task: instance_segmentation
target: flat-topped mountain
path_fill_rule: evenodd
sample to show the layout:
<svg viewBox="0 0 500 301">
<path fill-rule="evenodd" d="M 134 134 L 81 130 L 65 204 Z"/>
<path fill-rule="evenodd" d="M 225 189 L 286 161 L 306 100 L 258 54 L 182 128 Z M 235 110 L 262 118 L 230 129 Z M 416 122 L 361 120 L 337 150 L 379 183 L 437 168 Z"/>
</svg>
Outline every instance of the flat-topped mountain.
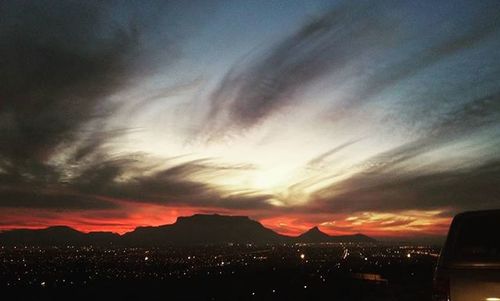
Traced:
<svg viewBox="0 0 500 301">
<path fill-rule="evenodd" d="M 190 244 L 210 244 L 233 243 L 258 243 L 256 244 L 282 242 L 287 238 L 270 229 L 266 228 L 261 224 L 244 216 L 205 215 L 198 214 L 188 217 L 179 217 L 174 224 L 156 227 L 140 227 L 133 231 L 123 235 L 124 241 L 128 243 L 153 244 L 179 244 L 183 245 Z"/>
<path fill-rule="evenodd" d="M 87 244 L 100 245 L 107 245 L 112 244 L 142 246 L 189 245 L 197 245 L 239 243 L 267 244 L 284 243 L 316 243 L 339 242 L 375 242 L 374 239 L 361 234 L 342 236 L 331 236 L 321 231 L 315 227 L 296 237 L 281 235 L 270 229 L 265 227 L 260 223 L 245 216 L 236 216 L 195 214 L 187 217 L 179 217 L 175 223 L 168 225 L 144 227 L 140 227 L 121 236 L 110 232 L 96 232 L 84 233 L 65 226 L 59 226 L 36 230 L 24 229 L 11 230 L 0 233 L 0 244 L 62 245 L 67 244 L 83 245 Z"/>
</svg>

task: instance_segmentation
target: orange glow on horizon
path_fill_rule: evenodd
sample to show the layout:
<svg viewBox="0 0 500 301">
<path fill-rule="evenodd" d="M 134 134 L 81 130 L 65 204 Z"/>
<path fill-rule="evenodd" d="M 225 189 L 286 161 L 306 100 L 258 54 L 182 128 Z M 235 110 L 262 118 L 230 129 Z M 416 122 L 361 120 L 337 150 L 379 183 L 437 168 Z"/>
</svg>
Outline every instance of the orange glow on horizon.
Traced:
<svg viewBox="0 0 500 301">
<path fill-rule="evenodd" d="M 349 235 L 360 233 L 370 236 L 383 238 L 415 236 L 415 237 L 430 236 L 444 236 L 446 233 L 451 222 L 451 217 L 440 217 L 438 211 L 407 211 L 396 213 L 379 213 L 365 212 L 357 214 L 348 215 L 344 214 L 338 215 L 328 215 L 324 214 L 312 215 L 281 216 L 262 219 L 259 221 L 267 227 L 272 229 L 281 234 L 292 236 L 297 236 L 316 226 L 322 231 L 330 235 Z"/>
<path fill-rule="evenodd" d="M 179 216 L 188 216 L 199 213 L 211 214 L 215 213 L 229 215 L 246 215 L 260 222 L 265 226 L 283 235 L 294 236 L 300 235 L 316 225 L 322 231 L 331 235 L 347 235 L 359 233 L 374 237 L 402 237 L 413 236 L 417 237 L 445 235 L 451 221 L 450 217 L 440 217 L 438 211 L 411 211 L 395 213 L 379 213 L 367 212 L 347 215 L 309 214 L 303 214 L 267 216 L 266 212 L 258 211 L 228 210 L 213 208 L 183 207 L 168 207 L 160 205 L 129 202 L 121 202 L 118 210 L 59 211 L 11 208 L 0 211 L 0 231 L 21 228 L 36 229 L 59 225 L 64 225 L 83 232 L 102 231 L 108 231 L 123 234 L 131 231 L 140 226 L 156 226 L 174 223 Z"/>
</svg>

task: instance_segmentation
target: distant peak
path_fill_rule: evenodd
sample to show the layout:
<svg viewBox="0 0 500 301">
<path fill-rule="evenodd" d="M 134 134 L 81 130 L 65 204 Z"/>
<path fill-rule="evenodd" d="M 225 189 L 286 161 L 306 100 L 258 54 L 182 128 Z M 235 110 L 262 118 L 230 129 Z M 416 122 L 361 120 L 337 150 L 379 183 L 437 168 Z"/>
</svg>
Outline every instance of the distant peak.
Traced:
<svg viewBox="0 0 500 301">
<path fill-rule="evenodd" d="M 304 233 L 318 233 L 325 234 L 324 232 L 320 230 L 318 226 L 315 226 L 311 228 L 307 231 Z"/>
<path fill-rule="evenodd" d="M 361 233 L 357 233 L 355 234 L 354 235 L 354 236 L 361 237 L 369 237 L 366 235 Z"/>
<path fill-rule="evenodd" d="M 312 228 L 311 228 L 307 231 L 300 235 L 302 237 L 313 237 L 311 236 L 318 237 L 325 237 L 329 236 L 329 235 L 323 232 L 316 226 Z"/>
</svg>

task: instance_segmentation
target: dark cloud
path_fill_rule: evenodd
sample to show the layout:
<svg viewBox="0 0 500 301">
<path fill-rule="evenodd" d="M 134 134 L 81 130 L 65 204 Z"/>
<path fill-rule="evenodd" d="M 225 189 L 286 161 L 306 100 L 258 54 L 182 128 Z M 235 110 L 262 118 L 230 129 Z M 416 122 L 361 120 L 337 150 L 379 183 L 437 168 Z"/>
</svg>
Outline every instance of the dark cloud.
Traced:
<svg viewBox="0 0 500 301">
<path fill-rule="evenodd" d="M 141 167 L 134 166 L 134 162 L 125 158 L 105 161 L 100 161 L 98 166 L 90 166 L 77 177 L 71 181 L 77 190 L 88 193 L 93 192 L 101 195 L 138 202 L 147 202 L 168 205 L 174 205 L 208 207 L 235 208 L 242 209 L 270 208 L 268 201 L 272 196 L 253 192 L 235 192 L 227 195 L 222 188 L 194 179 L 205 176 L 230 176 L 232 171 L 247 167 L 237 166 L 223 166 L 215 165 L 204 159 L 187 162 L 153 172 L 144 167 L 143 172 L 126 179 L 119 179 L 127 172 L 141 170 Z"/>
<path fill-rule="evenodd" d="M 142 2 L 86 1 L 50 1 L 1 1 L 0 6 L 0 80 L 3 84 L 0 93 L 0 206 L 63 209 L 93 209 L 114 208 L 115 203 L 104 200 L 105 196 L 162 200 L 168 196 L 197 195 L 210 190 L 202 184 L 187 181 L 185 176 L 196 171 L 180 167 L 126 182 L 121 179 L 125 174 L 150 171 L 143 164 L 139 167 L 137 161 L 146 157 L 136 154 L 113 154 L 112 145 L 127 129 L 112 130 L 107 128 L 106 118 L 118 109 L 107 100 L 123 88 L 132 86 L 139 77 L 152 72 L 159 62 L 165 68 L 178 54 L 178 42 L 184 34 L 193 32 L 186 25 L 199 24 L 201 18 L 191 18 L 208 12 L 202 6 L 186 10 L 185 4 L 177 4 L 170 1 L 151 1 L 145 6 Z M 183 10 L 186 14 L 178 15 L 179 10 Z"/>
<path fill-rule="evenodd" d="M 448 168 L 434 171 L 430 167 L 424 170 L 416 168 L 415 164 L 425 164 L 421 156 L 488 129 L 497 129 L 500 124 L 500 93 L 494 93 L 458 106 L 437 120 L 428 124 L 428 128 L 421 138 L 374 156 L 366 161 L 362 170 L 347 179 L 316 192 L 312 197 L 311 209 L 316 206 L 318 210 L 347 211 L 351 212 L 367 210 L 440 209 L 456 211 L 469 209 L 494 208 L 500 205 L 500 188 L 495 184 L 500 176 L 500 158 L 496 152 L 484 152 L 483 157 L 456 162 Z M 500 146 L 500 136 L 494 135 L 488 139 L 488 147 L 496 149 Z"/>
<path fill-rule="evenodd" d="M 137 57 L 139 32 L 132 24 L 118 25 L 111 18 L 109 13 L 112 8 L 109 3 L 94 1 L 81 2 L 77 1 L 5 1 L 0 4 L 0 80 L 3 84 L 0 93 L 0 166 L 2 186 L 19 187 L 14 190 L 4 189 L 0 191 L 1 205 L 12 207 L 70 208 L 112 208 L 112 204 L 98 199 L 91 195 L 82 195 L 77 192 L 66 192 L 61 180 L 64 176 L 61 168 L 48 162 L 65 145 L 76 143 L 89 125 L 107 114 L 112 109 L 104 100 L 127 82 L 132 75 L 128 64 Z M 94 151 L 103 141 L 103 135 L 96 133 L 96 138 L 86 143 L 77 153 L 77 157 Z"/>
<path fill-rule="evenodd" d="M 110 209 L 120 207 L 118 200 L 128 202 L 151 203 L 163 205 L 190 206 L 213 208 L 248 209 L 268 209 L 272 207 L 269 202 L 272 196 L 252 191 L 227 191 L 222 187 L 215 186 L 195 179 L 201 177 L 230 176 L 232 172 L 253 167 L 242 165 L 215 165 L 205 158 L 182 163 L 166 168 L 152 168 L 151 163 L 155 161 L 143 154 L 110 156 L 107 152 L 100 152 L 104 147 L 100 146 L 85 155 L 80 153 L 81 148 L 77 148 L 78 160 L 74 160 L 74 156 L 61 164 L 66 167 L 59 170 L 61 174 L 57 174 L 59 180 L 42 181 L 40 177 L 27 179 L 23 177 L 10 181 L 0 179 L 0 207 L 58 209 L 66 210 L 99 209 Z"/>
<path fill-rule="evenodd" d="M 309 205 L 316 210 L 327 210 L 332 212 L 391 211 L 418 209 L 424 210 L 429 209 L 443 209 L 451 213 L 465 210 L 495 208 L 500 205 L 500 189 L 496 182 L 500 176 L 500 161 L 493 161 L 469 168 L 458 168 L 454 170 L 430 173 L 416 174 L 412 173 L 404 174 L 394 174 L 374 173 L 357 175 L 339 184 L 318 192 L 315 196 L 316 200 Z"/>
<path fill-rule="evenodd" d="M 500 93 L 494 93 L 458 104 L 437 118 L 422 119 L 421 136 L 410 142 L 373 156 L 355 168 L 360 171 L 346 179 L 331 185 L 314 193 L 311 198 L 311 203 L 306 205 L 304 210 L 338 212 L 382 211 L 442 209 L 449 214 L 465 210 L 492 208 L 500 206 L 500 188 L 495 184 L 500 177 L 500 156 L 496 150 L 500 147 L 500 137 L 497 132 L 500 125 Z M 480 137 L 485 131 L 490 133 L 483 147 L 482 157 L 475 156 L 460 160 L 447 162 L 446 158 L 439 160 L 445 167 L 433 169 L 432 167 L 418 168 L 427 164 L 424 155 L 451 145 L 468 140 L 472 137 Z M 465 154 L 457 153 L 450 156 L 467 154 L 467 150 L 463 150 Z M 460 148 L 454 151 L 461 152 Z"/>
<path fill-rule="evenodd" d="M 374 166 L 369 172 L 379 173 L 388 170 L 395 172 L 402 169 L 403 165 L 423 154 L 443 147 L 451 143 L 463 140 L 480 132 L 490 128 L 494 128 L 500 126 L 500 93 L 496 92 L 489 95 L 472 100 L 460 105 L 432 120 L 422 120 L 421 130 L 422 132 L 421 136 L 415 140 L 380 154 L 374 156 L 366 162 L 366 166 Z M 463 161 L 464 165 L 470 163 Z"/>
<path fill-rule="evenodd" d="M 333 155 L 343 150 L 361 140 L 362 139 L 356 139 L 358 140 L 349 141 L 341 144 L 329 150 L 310 160 L 307 164 L 308 167 L 313 168 L 324 163 L 325 159 L 326 160 Z"/>
<path fill-rule="evenodd" d="M 49 1 L 40 2 L 24 1 L 7 1 L 2 4 L 2 15 L 0 23 L 0 80 L 4 83 L 0 93 L 2 100 L 0 134 L 0 152 L 6 160 L 15 161 L 18 166 L 24 162 L 43 161 L 50 157 L 59 143 L 74 139 L 77 132 L 84 124 L 96 117 L 98 106 L 101 112 L 106 111 L 104 99 L 126 82 L 130 75 L 129 64 L 138 48 L 138 32 L 133 26 L 115 26 L 107 14 L 110 8 L 105 2 Z"/>
<path fill-rule="evenodd" d="M 251 127 L 273 113 L 294 102 L 294 94 L 322 76 L 333 70 L 345 67 L 357 56 L 366 51 L 371 51 L 389 42 L 392 33 L 388 30 L 395 24 L 383 17 L 384 13 L 380 6 L 361 4 L 344 4 L 325 15 L 310 22 L 294 34 L 283 40 L 254 60 L 235 67 L 228 73 L 214 92 L 211 97 L 212 106 L 207 121 L 213 124 L 216 131 L 229 127 L 246 128 Z"/>
<path fill-rule="evenodd" d="M 24 187 L 18 187 L 20 189 L 0 187 L 0 207 L 19 208 L 55 209 L 56 210 L 79 210 L 102 209 L 113 209 L 118 208 L 117 204 L 110 201 L 105 200 L 94 195 L 88 195 L 78 194 L 74 192 L 53 190 L 46 188 Z"/>
<path fill-rule="evenodd" d="M 408 7 L 393 1 L 378 1 L 377 3 L 357 2 L 343 3 L 322 16 L 313 20 L 288 37 L 278 42 L 270 49 L 260 52 L 247 62 L 239 62 L 227 73 L 211 96 L 212 105 L 206 121 L 210 125 L 203 134 L 214 135 L 233 130 L 247 129 L 259 123 L 275 113 L 300 101 L 300 94 L 308 87 L 333 74 L 339 74 L 331 79 L 333 87 L 340 87 L 348 81 L 354 81 L 356 89 L 349 95 L 331 102 L 334 110 L 329 112 L 331 118 L 342 118 L 348 116 L 349 110 L 353 110 L 373 99 L 383 91 L 433 65 L 474 47 L 499 30 L 499 25 L 497 21 L 498 5 L 492 2 L 486 2 L 471 8 L 467 18 L 456 18 L 451 21 L 442 20 L 423 26 L 414 24 L 410 18 L 406 19 Z M 426 9 L 438 11 L 443 8 L 439 5 L 426 5 Z M 357 70 L 354 74 L 349 68 L 354 66 Z M 428 104 L 430 100 L 420 100 Z"/>
<path fill-rule="evenodd" d="M 210 184 L 211 177 L 230 177 L 233 171 L 254 168 L 246 165 L 223 166 L 206 159 L 190 161 L 162 168 L 168 162 L 152 159 L 143 153 L 125 154 L 113 152 L 115 139 L 131 129 L 109 129 L 105 119 L 118 109 L 107 100 L 123 88 L 133 86 L 136 80 L 159 65 L 163 67 L 180 55 L 177 43 L 180 35 L 192 33 L 208 10 L 202 1 L 192 5 L 161 1 L 142 2 L 58 1 L 4 1 L 0 3 L 0 148 L 0 207 L 76 210 L 116 208 L 119 204 L 111 199 L 206 208 L 247 209 L 267 209 L 287 213 L 342 212 L 447 208 L 451 210 L 499 206 L 500 158 L 495 154 L 440 171 L 409 169 L 408 165 L 425 154 L 490 129 L 498 132 L 500 113 L 499 87 L 472 92 L 473 97 L 445 102 L 440 90 L 430 96 L 412 95 L 419 103 L 410 103 L 399 114 L 405 122 L 414 123 L 417 130 L 413 141 L 372 157 L 361 172 L 313 194 L 309 204 L 274 207 L 269 203 L 275 196 L 255 191 L 236 191 Z M 474 48 L 498 32 L 498 7 L 485 1 L 463 19 L 454 16 L 453 20 L 419 30 L 410 28 L 411 22 L 397 15 L 402 6 L 394 1 L 366 2 L 340 4 L 248 60 L 237 64 L 228 72 L 210 96 L 210 106 L 203 133 L 212 136 L 226 131 L 248 129 L 283 109 L 301 102 L 300 93 L 329 76 L 340 74 L 332 84 L 336 87 L 352 80 L 357 88 L 351 95 L 339 100 L 345 107 L 354 110 L 374 99 L 388 89 L 428 68 Z M 200 79 L 146 91 L 140 100 L 126 104 L 132 113 L 157 100 L 199 86 Z M 355 139 L 339 145 L 309 161 L 306 168 L 321 168 L 335 155 L 362 139 Z M 298 195 L 313 185 L 330 181 L 337 175 L 326 174 L 316 178 L 306 179 L 290 187 L 289 193 Z M 335 115 L 326 109 L 330 119 L 351 117 L 347 110 Z M 477 82 L 496 80 L 484 77 L 478 67 Z M 495 141 L 489 141 L 487 147 L 494 147 Z M 352 66 L 361 68 L 352 74 Z"/>
</svg>

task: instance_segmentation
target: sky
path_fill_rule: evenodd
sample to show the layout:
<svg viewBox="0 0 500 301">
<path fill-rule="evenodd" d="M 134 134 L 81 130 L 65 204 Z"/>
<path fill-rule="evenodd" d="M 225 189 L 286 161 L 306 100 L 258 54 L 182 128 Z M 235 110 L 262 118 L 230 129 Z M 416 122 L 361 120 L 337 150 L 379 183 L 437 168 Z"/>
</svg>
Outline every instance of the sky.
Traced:
<svg viewBox="0 0 500 301">
<path fill-rule="evenodd" d="M 203 213 L 246 215 L 283 234 L 297 235 L 316 225 L 329 234 L 361 233 L 382 238 L 421 238 L 445 236 L 452 217 L 460 211 L 500 208 L 500 7 L 499 1 L 222 1 L 19 1 L 0 2 L 0 219 L 0 229 L 37 228 L 65 224 L 82 231 L 128 232 L 138 226 L 170 224 L 179 216 Z"/>
</svg>

